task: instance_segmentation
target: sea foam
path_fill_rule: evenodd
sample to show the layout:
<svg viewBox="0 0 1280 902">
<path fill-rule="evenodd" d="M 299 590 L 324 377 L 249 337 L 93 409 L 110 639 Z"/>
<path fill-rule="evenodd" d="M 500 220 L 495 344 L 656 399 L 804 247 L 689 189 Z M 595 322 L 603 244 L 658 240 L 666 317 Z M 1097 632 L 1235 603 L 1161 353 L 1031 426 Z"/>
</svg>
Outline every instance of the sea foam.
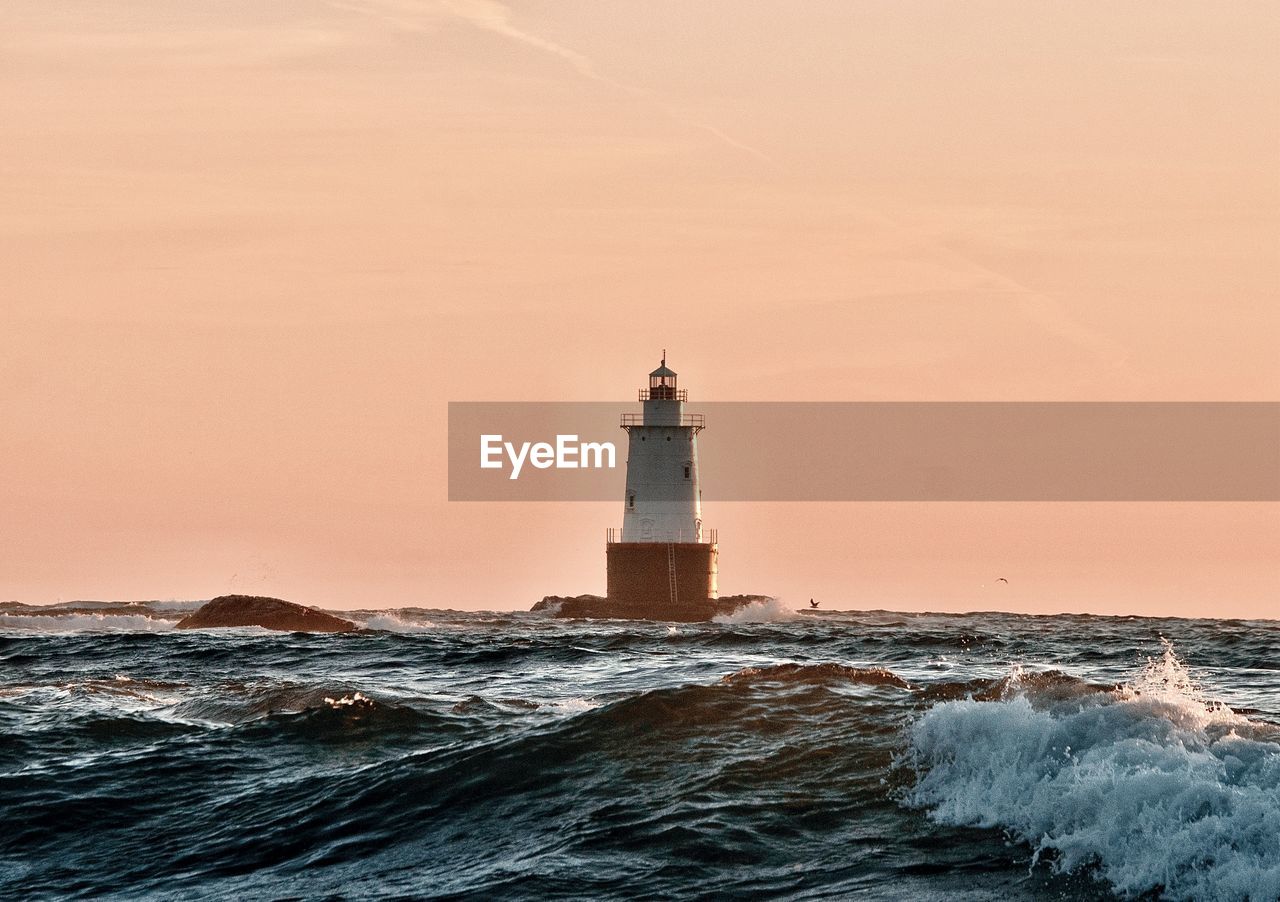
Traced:
<svg viewBox="0 0 1280 902">
<path fill-rule="evenodd" d="M 796 618 L 800 615 L 794 610 L 788 607 L 782 600 L 775 598 L 770 598 L 751 603 L 731 613 L 717 615 L 713 618 L 713 622 L 726 625 L 783 621 Z"/>
<path fill-rule="evenodd" d="M 430 621 L 421 620 L 417 621 L 407 620 L 390 613 L 374 615 L 365 620 L 363 625 L 365 629 L 401 633 L 418 633 L 429 632 L 436 628 L 436 624 Z"/>
<path fill-rule="evenodd" d="M 1046 703 L 1032 692 L 1014 692 L 1000 701 L 953 700 L 933 706 L 909 730 L 906 760 L 919 776 L 905 800 L 943 825 L 1002 828 L 1034 848 L 1033 863 L 1046 855 L 1059 873 L 1090 867 L 1123 896 L 1155 891 L 1174 899 L 1272 900 L 1280 897 L 1280 746 L 1276 727 L 1252 721 L 1204 698 L 1169 647 L 1162 659 L 1151 662 L 1137 678 L 1116 690 Z"/>
<path fill-rule="evenodd" d="M 177 621 L 137 614 L 94 614 L 78 613 L 57 615 L 26 615 L 0 614 L 0 629 L 12 629 L 48 633 L 77 632 L 154 632 L 172 630 Z"/>
</svg>

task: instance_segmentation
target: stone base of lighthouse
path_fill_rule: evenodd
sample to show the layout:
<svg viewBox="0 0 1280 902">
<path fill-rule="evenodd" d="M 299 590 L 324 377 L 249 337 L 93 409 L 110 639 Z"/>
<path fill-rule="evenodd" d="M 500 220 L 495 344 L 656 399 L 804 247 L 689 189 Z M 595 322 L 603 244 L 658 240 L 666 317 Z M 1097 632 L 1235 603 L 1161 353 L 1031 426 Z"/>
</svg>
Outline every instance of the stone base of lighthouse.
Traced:
<svg viewBox="0 0 1280 902">
<path fill-rule="evenodd" d="M 607 547 L 607 596 L 545 597 L 533 610 L 553 610 L 558 617 L 607 618 L 687 622 L 708 621 L 718 615 L 727 614 L 755 601 L 763 600 L 764 596 L 718 597 L 718 549 L 716 543 L 608 542 Z"/>
<path fill-rule="evenodd" d="M 709 621 L 719 615 L 729 614 L 749 604 L 767 600 L 767 596 L 741 595 L 723 598 L 718 595 L 718 548 L 715 543 L 609 542 L 607 546 L 607 597 L 591 595 L 572 596 L 546 596 L 532 608 L 536 611 L 545 611 L 562 618 L 604 618 L 685 622 Z"/>
<path fill-rule="evenodd" d="M 718 546 L 714 543 L 612 542 L 606 545 L 607 567 L 607 598 L 617 603 L 677 609 L 691 605 L 704 604 L 717 598 Z"/>
</svg>

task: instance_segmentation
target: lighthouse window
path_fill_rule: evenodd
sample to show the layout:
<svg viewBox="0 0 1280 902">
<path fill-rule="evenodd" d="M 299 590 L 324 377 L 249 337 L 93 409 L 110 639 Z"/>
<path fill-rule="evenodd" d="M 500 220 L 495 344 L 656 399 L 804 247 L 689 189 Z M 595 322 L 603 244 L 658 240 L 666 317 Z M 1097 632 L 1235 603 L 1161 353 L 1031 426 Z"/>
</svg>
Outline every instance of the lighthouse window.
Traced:
<svg viewBox="0 0 1280 902">
<path fill-rule="evenodd" d="M 683 468 L 684 478 L 686 479 L 690 479 L 691 468 L 687 463 Z"/>
<path fill-rule="evenodd" d="M 628 509 L 634 509 L 635 505 L 635 493 L 628 493 L 627 500 Z"/>
<path fill-rule="evenodd" d="M 671 436 L 667 436 L 666 439 L 666 441 L 670 442 L 671 440 Z"/>
</svg>

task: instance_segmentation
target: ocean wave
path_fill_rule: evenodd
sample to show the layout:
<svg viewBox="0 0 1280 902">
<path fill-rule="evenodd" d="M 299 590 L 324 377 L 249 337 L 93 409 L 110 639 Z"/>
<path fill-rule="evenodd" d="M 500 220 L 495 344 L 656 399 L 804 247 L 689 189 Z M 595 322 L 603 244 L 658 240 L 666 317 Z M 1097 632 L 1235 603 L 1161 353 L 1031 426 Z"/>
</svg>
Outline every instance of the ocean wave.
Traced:
<svg viewBox="0 0 1280 902">
<path fill-rule="evenodd" d="M 932 820 L 945 825 L 1000 828 L 1033 847 L 1033 863 L 1046 858 L 1057 873 L 1090 869 L 1125 896 L 1156 892 L 1173 899 L 1228 900 L 1280 898 L 1280 747 L 1275 726 L 1253 721 L 1206 698 L 1169 647 L 1163 658 L 1152 661 L 1138 677 L 1115 690 L 1067 698 L 1010 680 L 999 700 L 964 699 L 936 704 L 910 728 L 905 762 L 919 777 L 904 799 L 909 805 L 927 809 Z"/>
<path fill-rule="evenodd" d="M 380 703 L 360 691 L 333 685 L 312 686 L 293 683 L 281 683 L 252 686 L 230 681 L 218 685 L 214 690 L 179 702 L 171 707 L 170 713 L 184 719 L 231 724 L 244 723 L 278 715 L 300 714 L 327 708 L 370 707 Z"/>
<path fill-rule="evenodd" d="M 1025 695 L 1040 701 L 1067 700 L 1116 690 L 1116 686 L 1092 682 L 1056 669 L 1037 671 L 1028 670 L 1020 665 L 1014 665 L 1008 674 L 998 678 L 978 677 L 963 680 L 934 683 L 921 688 L 921 698 L 927 702 L 937 702 L 961 699 L 970 699 L 978 701 L 999 701 Z"/>
<path fill-rule="evenodd" d="M 869 685 L 890 686 L 903 689 L 911 688 L 907 682 L 885 668 L 862 668 L 833 663 L 812 664 L 784 663 L 770 666 L 744 668 L 722 678 L 721 683 L 728 685 L 777 683 L 798 683 L 823 684 L 834 682 L 849 682 Z"/>
<path fill-rule="evenodd" d="M 786 603 L 775 597 L 749 604 L 731 613 L 716 615 L 712 621 L 718 624 L 729 625 L 785 621 L 795 619 L 800 616 L 798 612 L 788 607 Z"/>
<path fill-rule="evenodd" d="M 0 614 L 0 629 L 12 629 L 48 633 L 81 632 L 156 632 L 172 630 L 177 621 L 138 614 L 96 614 L 79 613 L 58 615 L 32 615 Z"/>
<path fill-rule="evenodd" d="M 362 625 L 364 629 L 409 634 L 429 632 L 438 627 L 434 622 L 425 620 L 407 620 L 389 612 L 387 613 L 377 614 L 366 619 Z"/>
<path fill-rule="evenodd" d="M 189 699 L 166 708 L 162 713 L 166 719 L 215 727 L 228 727 L 246 736 L 273 738 L 286 734 L 297 740 L 342 743 L 376 741 L 391 745 L 399 737 L 420 737 L 455 733 L 463 728 L 456 718 L 417 706 L 371 696 L 362 691 L 332 687 L 291 685 L 251 688 L 230 684 L 215 695 Z"/>
<path fill-rule="evenodd" d="M 652 897 L 856 898 L 1089 899 L 1119 895 L 1274 899 L 1276 854 L 1280 684 L 1275 671 L 1239 670 L 1253 660 L 1280 657 L 1280 629 L 1219 646 L 1213 623 L 974 615 L 824 614 L 734 625 L 544 620 L 536 614 L 480 614 L 419 608 L 348 611 L 357 622 L 385 615 L 438 627 L 419 637 L 370 631 L 339 639 L 254 629 L 56 634 L 4 629 L 0 644 L 0 898 L 331 898 L 361 887 L 371 895 L 562 899 Z M 1207 694 L 1171 652 L 1140 674 L 1132 666 L 1134 649 L 1168 633 L 1215 687 Z M 939 643 L 999 636 L 955 651 Z"/>
</svg>

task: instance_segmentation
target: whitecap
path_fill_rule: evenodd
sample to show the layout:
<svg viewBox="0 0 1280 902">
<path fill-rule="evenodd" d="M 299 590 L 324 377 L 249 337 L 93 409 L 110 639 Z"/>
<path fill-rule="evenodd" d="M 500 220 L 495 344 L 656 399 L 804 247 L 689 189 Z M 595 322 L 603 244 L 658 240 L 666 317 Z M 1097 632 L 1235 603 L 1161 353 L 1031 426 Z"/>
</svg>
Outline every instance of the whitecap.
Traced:
<svg viewBox="0 0 1280 902">
<path fill-rule="evenodd" d="M 724 625 L 785 621 L 800 617 L 798 612 L 788 607 L 781 599 L 769 598 L 764 600 L 751 603 L 731 613 L 717 615 L 713 618 L 713 622 Z"/>
<path fill-rule="evenodd" d="M 58 615 L 28 615 L 0 614 L 0 629 L 11 629 L 47 633 L 80 632 L 159 632 L 173 629 L 176 621 L 136 614 L 98 614 L 79 613 Z"/>
<path fill-rule="evenodd" d="M 570 698 L 559 699 L 543 702 L 540 707 L 552 710 L 556 712 L 570 715 L 582 713 L 592 710 L 600 706 L 599 702 L 580 697 L 568 697 Z"/>
<path fill-rule="evenodd" d="M 352 694 L 343 696 L 336 698 L 326 696 L 323 700 L 325 704 L 333 708 L 367 706 L 373 704 L 372 700 L 362 694 L 358 690 Z"/>
<path fill-rule="evenodd" d="M 1156 891 L 1171 899 L 1272 899 L 1280 897 L 1280 752 L 1275 726 L 1251 721 L 1224 706 L 1208 701 L 1168 646 L 1164 656 L 1115 692 L 1049 702 L 1023 691 L 998 701 L 955 700 L 935 705 L 909 729 L 906 762 L 917 771 L 918 781 L 905 800 L 941 824 L 1003 829 L 1034 847 L 1033 862 L 1047 855 L 1058 872 L 1091 867 L 1119 893 L 1127 896 Z"/>
<path fill-rule="evenodd" d="M 362 623 L 365 629 L 411 634 L 431 631 L 436 628 L 436 624 L 430 621 L 410 620 L 403 619 L 393 614 L 386 613 L 372 616 Z"/>
</svg>

